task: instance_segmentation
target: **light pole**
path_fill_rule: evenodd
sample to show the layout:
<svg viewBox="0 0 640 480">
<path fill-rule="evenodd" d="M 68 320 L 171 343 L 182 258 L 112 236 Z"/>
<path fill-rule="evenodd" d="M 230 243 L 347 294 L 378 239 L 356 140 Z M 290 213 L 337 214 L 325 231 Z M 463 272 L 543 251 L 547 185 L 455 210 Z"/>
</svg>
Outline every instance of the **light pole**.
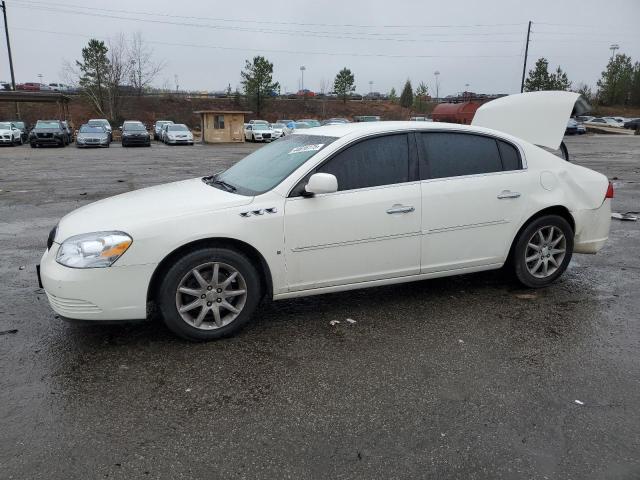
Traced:
<svg viewBox="0 0 640 480">
<path fill-rule="evenodd" d="M 370 89 L 370 96 L 372 93 L 372 87 L 374 83 L 374 82 L 370 80 L 368 83 L 369 83 Z"/>
<path fill-rule="evenodd" d="M 611 44 L 609 48 L 610 49 L 612 53 L 611 58 L 613 60 L 615 56 L 615 51 L 619 49 L 620 48 L 619 44 Z"/>
<path fill-rule="evenodd" d="M 43 74 L 40 73 L 37 75 L 40 81 L 40 84 L 42 84 Z"/>
<path fill-rule="evenodd" d="M 436 101 L 438 101 L 439 97 L 439 78 L 440 72 L 436 70 L 434 73 L 436 86 Z"/>
<path fill-rule="evenodd" d="M 301 76 L 301 89 L 303 92 L 304 94 L 304 72 L 306 69 L 306 67 L 304 66 L 300 66 Z"/>
</svg>

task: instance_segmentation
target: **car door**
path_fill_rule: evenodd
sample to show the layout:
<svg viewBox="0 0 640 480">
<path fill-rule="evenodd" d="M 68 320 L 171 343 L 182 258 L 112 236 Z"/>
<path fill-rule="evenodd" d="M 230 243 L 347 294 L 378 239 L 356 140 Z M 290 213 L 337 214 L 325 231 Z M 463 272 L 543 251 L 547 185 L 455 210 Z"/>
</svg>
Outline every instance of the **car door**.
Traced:
<svg viewBox="0 0 640 480">
<path fill-rule="evenodd" d="M 417 156 L 413 134 L 402 133 L 368 138 L 346 147 L 313 171 L 336 175 L 339 191 L 307 198 L 300 194 L 306 182 L 304 178 L 285 202 L 285 250 L 288 288 L 292 291 L 312 289 L 417 274 L 420 267 L 420 242 L 421 220 L 420 184 L 417 175 Z"/>
<path fill-rule="evenodd" d="M 520 150 L 511 143 L 485 135 L 457 132 L 429 132 L 419 134 L 420 169 L 422 193 L 422 226 L 424 234 L 422 238 L 421 272 L 426 273 L 502 264 L 509 249 L 515 227 L 523 216 L 530 177 L 523 164 Z"/>
</svg>

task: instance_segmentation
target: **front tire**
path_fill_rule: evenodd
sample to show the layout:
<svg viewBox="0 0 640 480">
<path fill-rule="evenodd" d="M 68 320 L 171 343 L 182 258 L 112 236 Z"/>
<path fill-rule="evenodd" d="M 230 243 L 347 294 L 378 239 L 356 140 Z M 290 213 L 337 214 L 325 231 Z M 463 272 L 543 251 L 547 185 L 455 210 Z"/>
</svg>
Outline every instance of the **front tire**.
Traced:
<svg viewBox="0 0 640 480">
<path fill-rule="evenodd" d="M 530 288 L 540 288 L 548 286 L 556 280 L 563 274 L 571 260 L 574 244 L 574 233 L 569 223 L 562 217 L 555 215 L 546 215 L 531 222 L 520 234 L 516 242 L 512 258 L 516 277 L 522 284 Z"/>
<path fill-rule="evenodd" d="M 162 282 L 156 296 L 156 301 L 165 323 L 170 330 L 183 338 L 193 341 L 207 341 L 229 336 L 235 334 L 249 321 L 261 298 L 260 275 L 250 261 L 242 254 L 236 251 L 224 248 L 199 248 L 188 253 L 178 260 L 164 273 Z"/>
</svg>

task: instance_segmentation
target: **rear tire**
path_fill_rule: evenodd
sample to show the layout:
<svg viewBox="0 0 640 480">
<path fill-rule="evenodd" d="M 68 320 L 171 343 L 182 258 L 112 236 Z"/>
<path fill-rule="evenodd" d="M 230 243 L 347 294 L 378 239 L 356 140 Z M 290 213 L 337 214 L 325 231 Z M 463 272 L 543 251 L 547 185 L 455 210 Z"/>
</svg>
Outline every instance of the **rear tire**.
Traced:
<svg viewBox="0 0 640 480">
<path fill-rule="evenodd" d="M 168 328 L 177 335 L 191 341 L 207 341 L 230 336 L 238 332 L 251 318 L 262 297 L 260 277 L 258 272 L 247 257 L 236 251 L 224 248 L 209 248 L 197 248 L 175 261 L 163 274 L 163 279 L 155 298 L 162 317 Z M 216 270 L 218 278 L 214 278 Z M 196 271 L 201 275 L 197 277 Z"/>
<path fill-rule="evenodd" d="M 574 244 L 574 233 L 569 223 L 562 217 L 555 215 L 546 215 L 531 222 L 520 234 L 516 241 L 511 260 L 515 275 L 519 282 L 530 288 L 540 288 L 548 286 L 556 280 L 563 274 L 571 260 Z"/>
</svg>

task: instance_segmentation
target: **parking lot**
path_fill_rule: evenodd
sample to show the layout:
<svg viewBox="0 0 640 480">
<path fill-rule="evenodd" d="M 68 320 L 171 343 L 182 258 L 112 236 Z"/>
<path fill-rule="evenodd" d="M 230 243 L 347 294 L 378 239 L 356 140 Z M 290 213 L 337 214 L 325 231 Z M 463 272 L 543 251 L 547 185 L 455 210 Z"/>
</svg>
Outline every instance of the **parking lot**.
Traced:
<svg viewBox="0 0 640 480">
<path fill-rule="evenodd" d="M 32 149 L 27 146 L 0 148 L 0 477 L 16 479 L 121 478 L 301 478 L 629 479 L 640 478 L 640 222 L 613 221 L 609 244 L 596 256 L 576 255 L 561 281 L 544 290 L 523 290 L 501 273 L 494 272 L 267 303 L 248 327 L 232 339 L 197 345 L 177 339 L 160 323 L 90 326 L 70 324 L 56 319 L 36 281 L 35 266 L 44 250 L 48 232 L 66 212 L 93 201 L 130 190 L 220 171 L 261 145 L 169 147 L 155 142 L 150 148 L 80 150 L 75 147 Z M 606 174 L 616 185 L 615 212 L 640 211 L 640 136 L 588 136 L 566 138 L 573 161 Z"/>
</svg>

